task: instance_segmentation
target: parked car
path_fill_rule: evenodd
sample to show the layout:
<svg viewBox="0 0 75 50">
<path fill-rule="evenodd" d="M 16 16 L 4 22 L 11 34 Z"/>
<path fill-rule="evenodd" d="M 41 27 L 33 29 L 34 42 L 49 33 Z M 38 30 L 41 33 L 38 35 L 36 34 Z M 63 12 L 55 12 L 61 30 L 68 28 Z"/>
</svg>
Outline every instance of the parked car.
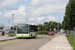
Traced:
<svg viewBox="0 0 75 50">
<path fill-rule="evenodd" d="M 54 31 L 54 33 L 57 33 L 57 31 Z"/>
<path fill-rule="evenodd" d="M 66 30 L 66 33 L 69 34 L 69 30 Z"/>
<path fill-rule="evenodd" d="M 16 31 L 15 30 L 11 30 L 11 31 L 8 32 L 10 33 L 15 33 Z"/>
<path fill-rule="evenodd" d="M 64 33 L 66 33 L 65 29 L 63 32 Z"/>
<path fill-rule="evenodd" d="M 55 35 L 54 32 L 49 32 L 48 35 Z"/>
<path fill-rule="evenodd" d="M 70 31 L 70 34 L 73 35 L 73 31 Z"/>
<path fill-rule="evenodd" d="M 59 31 L 59 33 L 58 31 L 59 35 L 63 34 Z"/>
</svg>

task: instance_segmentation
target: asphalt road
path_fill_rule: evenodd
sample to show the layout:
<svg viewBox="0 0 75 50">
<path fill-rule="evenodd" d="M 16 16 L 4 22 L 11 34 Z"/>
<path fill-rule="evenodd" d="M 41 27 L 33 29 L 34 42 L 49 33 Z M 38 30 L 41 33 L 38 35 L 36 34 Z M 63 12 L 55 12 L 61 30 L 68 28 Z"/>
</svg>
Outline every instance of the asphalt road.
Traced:
<svg viewBox="0 0 75 50">
<path fill-rule="evenodd" d="M 0 42 L 0 50 L 36 50 L 48 42 L 50 38 L 51 39 L 55 37 L 55 36 L 42 35 L 38 35 L 36 38 L 28 39 L 16 39 L 5 41 Z"/>
</svg>

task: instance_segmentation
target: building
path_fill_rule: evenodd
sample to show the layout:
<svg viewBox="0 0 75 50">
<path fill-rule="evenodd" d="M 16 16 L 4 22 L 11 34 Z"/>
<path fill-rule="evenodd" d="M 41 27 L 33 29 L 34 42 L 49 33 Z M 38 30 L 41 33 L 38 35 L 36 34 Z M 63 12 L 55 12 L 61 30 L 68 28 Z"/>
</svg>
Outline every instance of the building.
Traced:
<svg viewBox="0 0 75 50">
<path fill-rule="evenodd" d="M 7 30 L 11 30 L 11 27 L 3 27 L 3 30 L 6 31 Z"/>
</svg>

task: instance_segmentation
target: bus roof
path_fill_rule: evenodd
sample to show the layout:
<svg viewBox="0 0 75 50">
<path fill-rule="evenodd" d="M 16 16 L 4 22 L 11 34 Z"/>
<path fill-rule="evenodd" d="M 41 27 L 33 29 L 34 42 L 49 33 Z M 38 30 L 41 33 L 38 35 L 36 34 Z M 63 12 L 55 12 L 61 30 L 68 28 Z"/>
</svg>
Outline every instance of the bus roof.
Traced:
<svg viewBox="0 0 75 50">
<path fill-rule="evenodd" d="M 19 25 L 26 25 L 26 24 L 18 23 L 20 24 L 16 24 Z M 36 25 L 31 25 L 34 26 L 38 26 Z M 30 25 L 32 24 L 27 24 L 29 25 Z"/>
</svg>

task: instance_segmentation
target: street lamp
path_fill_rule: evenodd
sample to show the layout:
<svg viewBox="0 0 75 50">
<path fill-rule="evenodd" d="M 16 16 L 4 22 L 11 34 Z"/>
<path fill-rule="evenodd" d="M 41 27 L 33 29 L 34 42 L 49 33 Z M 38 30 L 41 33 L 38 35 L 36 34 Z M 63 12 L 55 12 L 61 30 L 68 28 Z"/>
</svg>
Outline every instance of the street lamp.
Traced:
<svg viewBox="0 0 75 50">
<path fill-rule="evenodd" d="M 58 27 L 57 25 L 58 28 L 58 32 L 59 30 L 59 18 L 58 21 Z M 64 9 L 59 9 L 62 10 L 66 10 Z"/>
<path fill-rule="evenodd" d="M 59 18 L 58 20 L 58 25 L 57 23 L 58 30 L 59 32 Z"/>
<path fill-rule="evenodd" d="M 16 14 L 12 14 L 13 20 L 13 31 L 14 29 L 14 15 Z"/>
</svg>

